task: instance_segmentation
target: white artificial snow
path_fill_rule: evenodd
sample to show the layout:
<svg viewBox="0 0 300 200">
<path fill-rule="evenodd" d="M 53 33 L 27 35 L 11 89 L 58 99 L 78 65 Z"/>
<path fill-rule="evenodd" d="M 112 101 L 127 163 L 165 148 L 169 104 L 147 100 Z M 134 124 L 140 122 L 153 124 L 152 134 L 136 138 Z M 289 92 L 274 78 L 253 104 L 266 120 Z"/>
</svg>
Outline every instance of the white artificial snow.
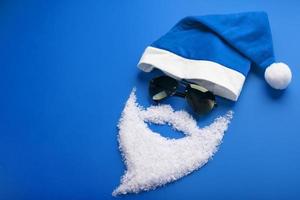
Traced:
<svg viewBox="0 0 300 200">
<path fill-rule="evenodd" d="M 121 180 L 120 186 L 113 191 L 112 195 L 117 195 L 129 193 L 137 193 L 141 191 L 146 191 L 176 180 L 203 166 L 213 155 L 216 152 L 230 121 L 232 117 L 232 110 L 222 117 L 218 117 L 211 125 L 200 129 L 191 115 L 184 111 L 175 111 L 168 105 L 164 105 L 152 106 L 146 109 L 138 105 L 136 102 L 135 88 L 129 98 L 123 111 L 119 124 L 119 147 L 123 157 L 127 169 Z M 153 132 L 148 126 L 146 122 L 158 124 L 167 124 L 176 130 L 183 132 L 186 136 L 179 139 L 174 139 L 166 138 L 157 133 Z"/>
</svg>

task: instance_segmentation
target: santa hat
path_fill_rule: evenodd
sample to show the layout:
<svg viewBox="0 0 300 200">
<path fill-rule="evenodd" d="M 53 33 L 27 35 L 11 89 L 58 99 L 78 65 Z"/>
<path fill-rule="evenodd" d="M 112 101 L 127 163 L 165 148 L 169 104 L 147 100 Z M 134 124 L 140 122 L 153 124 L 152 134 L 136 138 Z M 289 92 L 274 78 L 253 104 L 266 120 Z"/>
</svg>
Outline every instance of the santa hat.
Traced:
<svg viewBox="0 0 300 200">
<path fill-rule="evenodd" d="M 235 14 L 198 16 L 196 17 L 187 17 L 178 22 L 170 31 L 146 48 L 142 57 L 138 65 L 143 71 L 149 72 L 154 68 L 158 68 L 168 75 L 178 79 L 185 79 L 203 86 L 215 94 L 234 101 L 238 99 L 246 77 L 252 64 L 265 70 L 265 79 L 270 86 L 276 89 L 285 89 L 291 81 L 292 74 L 288 66 L 283 63 L 275 63 L 271 33 L 267 14 L 263 12 L 249 12 Z"/>
</svg>

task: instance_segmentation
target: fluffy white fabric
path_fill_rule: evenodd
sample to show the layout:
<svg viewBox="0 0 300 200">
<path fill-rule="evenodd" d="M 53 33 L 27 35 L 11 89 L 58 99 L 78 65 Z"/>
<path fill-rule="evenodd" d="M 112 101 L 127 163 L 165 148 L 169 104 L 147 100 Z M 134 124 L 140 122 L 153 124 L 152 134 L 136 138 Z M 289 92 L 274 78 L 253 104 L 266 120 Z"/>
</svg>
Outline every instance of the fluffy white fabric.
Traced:
<svg viewBox="0 0 300 200">
<path fill-rule="evenodd" d="M 138 67 L 145 72 L 149 72 L 156 68 L 162 71 L 169 76 L 173 77 L 177 79 L 182 79 L 190 81 L 188 82 L 193 82 L 206 88 L 215 94 L 228 99 L 235 101 L 237 101 L 243 86 L 245 80 L 245 76 L 241 73 L 237 71 L 232 69 L 228 66 L 224 66 L 216 62 L 211 61 L 207 60 L 198 60 L 188 59 L 181 56 L 175 54 L 169 51 L 153 47 L 147 47 L 144 52 L 139 62 Z"/>
<path fill-rule="evenodd" d="M 292 73 L 289 67 L 284 63 L 272 63 L 265 71 L 265 79 L 270 86 L 275 89 L 285 89 L 290 84 L 292 77 Z"/>
<path fill-rule="evenodd" d="M 225 115 L 216 119 L 211 125 L 201 129 L 197 126 L 197 122 L 185 111 L 175 111 L 168 105 L 152 106 L 146 109 L 140 106 L 136 102 L 135 90 L 133 90 L 127 102 L 119 122 L 119 147 L 121 152 L 127 169 L 121 180 L 121 184 L 113 191 L 113 195 L 132 193 L 153 189 L 157 187 L 176 180 L 188 174 L 204 165 L 213 155 L 216 152 L 230 121 L 232 117 L 232 112 L 230 111 Z M 184 138 L 176 139 L 172 139 L 163 137 L 159 134 L 152 131 L 145 122 L 159 124 L 167 124 L 176 130 L 181 131 L 186 135 Z"/>
</svg>

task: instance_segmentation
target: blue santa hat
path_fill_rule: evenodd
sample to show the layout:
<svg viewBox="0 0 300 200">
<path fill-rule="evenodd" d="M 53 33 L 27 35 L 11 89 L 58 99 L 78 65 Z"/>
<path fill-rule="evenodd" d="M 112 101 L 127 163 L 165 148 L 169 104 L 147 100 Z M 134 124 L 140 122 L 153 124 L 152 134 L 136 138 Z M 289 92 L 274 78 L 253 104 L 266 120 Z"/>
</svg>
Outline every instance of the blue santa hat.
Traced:
<svg viewBox="0 0 300 200">
<path fill-rule="evenodd" d="M 198 16 L 196 17 L 187 17 L 178 22 L 170 31 L 146 48 L 139 62 L 138 67 L 144 71 L 148 72 L 155 68 L 159 69 L 168 75 L 178 79 L 185 79 L 205 87 L 215 94 L 234 101 L 238 99 L 246 77 L 250 69 L 251 65 L 255 65 L 265 70 L 265 79 L 270 86 L 276 89 L 285 89 L 291 81 L 291 72 L 288 66 L 283 63 L 275 63 L 271 33 L 267 14 L 264 12 L 248 12 L 235 14 Z"/>
</svg>

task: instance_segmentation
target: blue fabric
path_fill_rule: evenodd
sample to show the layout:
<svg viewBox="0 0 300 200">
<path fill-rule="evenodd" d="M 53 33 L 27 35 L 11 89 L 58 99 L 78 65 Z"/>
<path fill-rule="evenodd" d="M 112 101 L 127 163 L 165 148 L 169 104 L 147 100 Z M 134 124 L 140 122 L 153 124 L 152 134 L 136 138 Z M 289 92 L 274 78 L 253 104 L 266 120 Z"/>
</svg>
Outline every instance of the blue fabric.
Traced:
<svg viewBox="0 0 300 200">
<path fill-rule="evenodd" d="M 166 34 L 152 44 L 151 46 L 158 48 L 167 50 L 186 58 L 196 60 L 210 60 L 221 64 L 227 67 L 240 72 L 245 76 L 248 74 L 251 64 L 254 64 L 260 67 L 265 68 L 274 62 L 274 57 L 271 33 L 267 14 L 264 12 L 245 12 L 243 13 L 220 15 L 210 15 L 194 17 L 187 17 L 183 19 L 178 23 Z"/>
</svg>

